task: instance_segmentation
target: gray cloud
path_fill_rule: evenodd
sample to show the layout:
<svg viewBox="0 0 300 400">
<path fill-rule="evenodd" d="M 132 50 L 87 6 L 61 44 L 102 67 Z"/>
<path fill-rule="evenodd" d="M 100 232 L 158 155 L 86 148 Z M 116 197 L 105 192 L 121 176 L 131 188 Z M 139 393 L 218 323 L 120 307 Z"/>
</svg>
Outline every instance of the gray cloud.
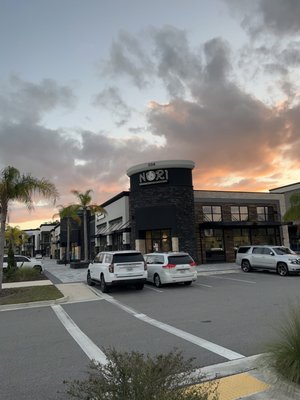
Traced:
<svg viewBox="0 0 300 400">
<path fill-rule="evenodd" d="M 43 114 L 52 110 L 59 106 L 70 108 L 74 106 L 76 98 L 69 87 L 65 86 L 60 86 L 54 81 L 50 79 L 43 79 L 40 84 L 36 84 L 24 81 L 16 76 L 11 76 L 8 85 L 2 85 L 0 99 L 0 109 L 1 115 L 5 117 L 5 120 L 18 121 L 28 121 L 37 122 L 43 115 Z"/>
<path fill-rule="evenodd" d="M 142 47 L 138 39 L 126 32 L 122 31 L 119 34 L 117 39 L 112 43 L 110 54 L 110 58 L 105 64 L 102 72 L 103 72 L 111 76 L 120 76 L 124 75 L 128 76 L 137 87 L 141 89 L 149 84 L 148 76 L 153 73 L 151 61 L 147 53 Z"/>
<path fill-rule="evenodd" d="M 131 110 L 126 104 L 121 97 L 119 90 L 115 87 L 110 87 L 103 90 L 94 97 L 93 105 L 102 107 L 106 109 L 111 113 L 115 120 L 117 125 L 120 126 L 126 123 L 129 119 L 131 115 Z"/>
<path fill-rule="evenodd" d="M 297 0 L 252 0 L 251 2 L 247 0 L 223 0 L 227 3 L 233 14 L 239 17 L 241 25 L 252 37 L 256 37 L 266 33 L 278 36 L 298 34 L 300 31 L 300 2 Z"/>
</svg>

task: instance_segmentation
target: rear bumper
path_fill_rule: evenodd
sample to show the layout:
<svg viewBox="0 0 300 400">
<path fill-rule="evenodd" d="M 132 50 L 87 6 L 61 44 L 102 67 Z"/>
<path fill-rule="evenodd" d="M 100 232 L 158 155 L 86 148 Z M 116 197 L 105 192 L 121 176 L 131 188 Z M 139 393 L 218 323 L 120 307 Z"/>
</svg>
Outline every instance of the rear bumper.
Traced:
<svg viewBox="0 0 300 400">
<path fill-rule="evenodd" d="M 110 282 L 106 282 L 106 285 L 109 286 L 117 286 L 128 285 L 132 285 L 144 283 L 146 282 L 146 278 L 136 278 L 134 279 L 126 279 L 114 280 Z"/>
<path fill-rule="evenodd" d="M 161 277 L 161 283 L 167 283 L 165 284 L 172 283 L 179 283 L 183 282 L 196 281 L 197 279 L 197 273 L 193 274 L 185 275 L 177 275 L 165 274 L 162 276 Z"/>
</svg>

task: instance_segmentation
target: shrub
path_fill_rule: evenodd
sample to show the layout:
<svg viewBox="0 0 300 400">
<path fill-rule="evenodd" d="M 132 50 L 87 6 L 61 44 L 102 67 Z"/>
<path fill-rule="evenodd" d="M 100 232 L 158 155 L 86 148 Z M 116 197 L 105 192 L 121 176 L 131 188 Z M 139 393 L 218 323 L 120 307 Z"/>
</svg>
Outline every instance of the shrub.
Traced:
<svg viewBox="0 0 300 400">
<path fill-rule="evenodd" d="M 46 277 L 37 270 L 33 268 L 25 267 L 21 267 L 23 268 L 17 268 L 13 270 L 8 268 L 8 272 L 4 270 L 3 282 L 12 282 L 31 281 L 44 279 L 48 279 Z"/>
<path fill-rule="evenodd" d="M 158 355 L 153 357 L 136 352 L 127 353 L 129 352 L 122 353 L 118 352 L 114 349 L 108 349 L 106 353 L 109 362 L 105 365 L 91 363 L 87 372 L 88 376 L 86 380 L 81 381 L 65 382 L 68 386 L 67 394 L 73 398 L 85 400 L 157 400 L 218 400 L 217 383 L 211 382 L 206 386 L 190 387 L 189 385 L 199 383 L 203 377 L 200 373 L 191 375 L 193 371 L 192 359 L 184 360 L 180 352 L 176 351 L 163 355 Z"/>
<path fill-rule="evenodd" d="M 286 388 L 293 386 L 297 391 L 300 387 L 300 306 L 291 306 L 290 309 L 289 314 L 285 316 L 283 320 L 277 329 L 278 331 L 278 338 L 265 346 L 266 348 L 266 352 L 261 359 L 261 364 L 271 370 L 277 382 L 282 388 L 286 385 Z"/>
</svg>

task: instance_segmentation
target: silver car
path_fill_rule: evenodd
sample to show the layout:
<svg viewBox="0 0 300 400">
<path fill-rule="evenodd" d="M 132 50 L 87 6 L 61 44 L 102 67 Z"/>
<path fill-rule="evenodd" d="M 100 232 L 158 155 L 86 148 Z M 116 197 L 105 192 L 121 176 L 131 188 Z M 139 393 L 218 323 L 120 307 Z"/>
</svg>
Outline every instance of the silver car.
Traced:
<svg viewBox="0 0 300 400">
<path fill-rule="evenodd" d="M 33 268 L 41 272 L 43 271 L 43 266 L 41 261 L 40 260 L 32 259 L 26 256 L 20 255 L 15 255 L 15 257 L 14 257 L 18 268 L 20 268 L 24 267 Z M 6 269 L 8 265 L 7 263 L 8 261 L 8 256 L 6 255 L 4 255 L 3 264 L 3 268 Z"/>
</svg>

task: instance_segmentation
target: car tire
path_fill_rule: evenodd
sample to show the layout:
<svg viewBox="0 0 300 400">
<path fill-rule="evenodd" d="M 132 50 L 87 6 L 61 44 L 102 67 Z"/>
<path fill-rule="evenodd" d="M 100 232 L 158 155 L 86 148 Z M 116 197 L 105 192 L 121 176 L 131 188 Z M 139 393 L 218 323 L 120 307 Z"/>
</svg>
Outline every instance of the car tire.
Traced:
<svg viewBox="0 0 300 400">
<path fill-rule="evenodd" d="M 90 286 L 94 286 L 95 284 L 90 275 L 90 271 L 88 271 L 87 274 L 87 284 Z"/>
<path fill-rule="evenodd" d="M 190 286 L 192 283 L 192 281 L 186 281 L 188 282 L 184 282 L 185 287 L 186 286 Z"/>
<path fill-rule="evenodd" d="M 104 293 L 108 293 L 109 291 L 108 287 L 105 281 L 104 275 L 101 275 L 100 282 L 100 290 Z"/>
<path fill-rule="evenodd" d="M 155 274 L 154 277 L 154 281 L 153 281 L 155 286 L 158 288 L 162 287 L 161 286 L 161 282 L 160 278 L 158 274 Z"/>
<path fill-rule="evenodd" d="M 135 286 L 136 290 L 142 290 L 144 287 L 144 283 L 137 283 Z"/>
<path fill-rule="evenodd" d="M 42 273 L 42 267 L 40 265 L 36 265 L 32 268 L 38 271 L 40 273 Z"/>
<path fill-rule="evenodd" d="M 278 262 L 277 269 L 277 273 L 281 276 L 286 276 L 290 273 L 289 272 L 288 268 L 286 264 L 282 262 L 280 262 L 279 264 Z"/>
<path fill-rule="evenodd" d="M 249 261 L 247 260 L 242 260 L 241 264 L 241 268 L 243 271 L 244 272 L 250 272 L 251 270 L 251 265 Z"/>
</svg>

